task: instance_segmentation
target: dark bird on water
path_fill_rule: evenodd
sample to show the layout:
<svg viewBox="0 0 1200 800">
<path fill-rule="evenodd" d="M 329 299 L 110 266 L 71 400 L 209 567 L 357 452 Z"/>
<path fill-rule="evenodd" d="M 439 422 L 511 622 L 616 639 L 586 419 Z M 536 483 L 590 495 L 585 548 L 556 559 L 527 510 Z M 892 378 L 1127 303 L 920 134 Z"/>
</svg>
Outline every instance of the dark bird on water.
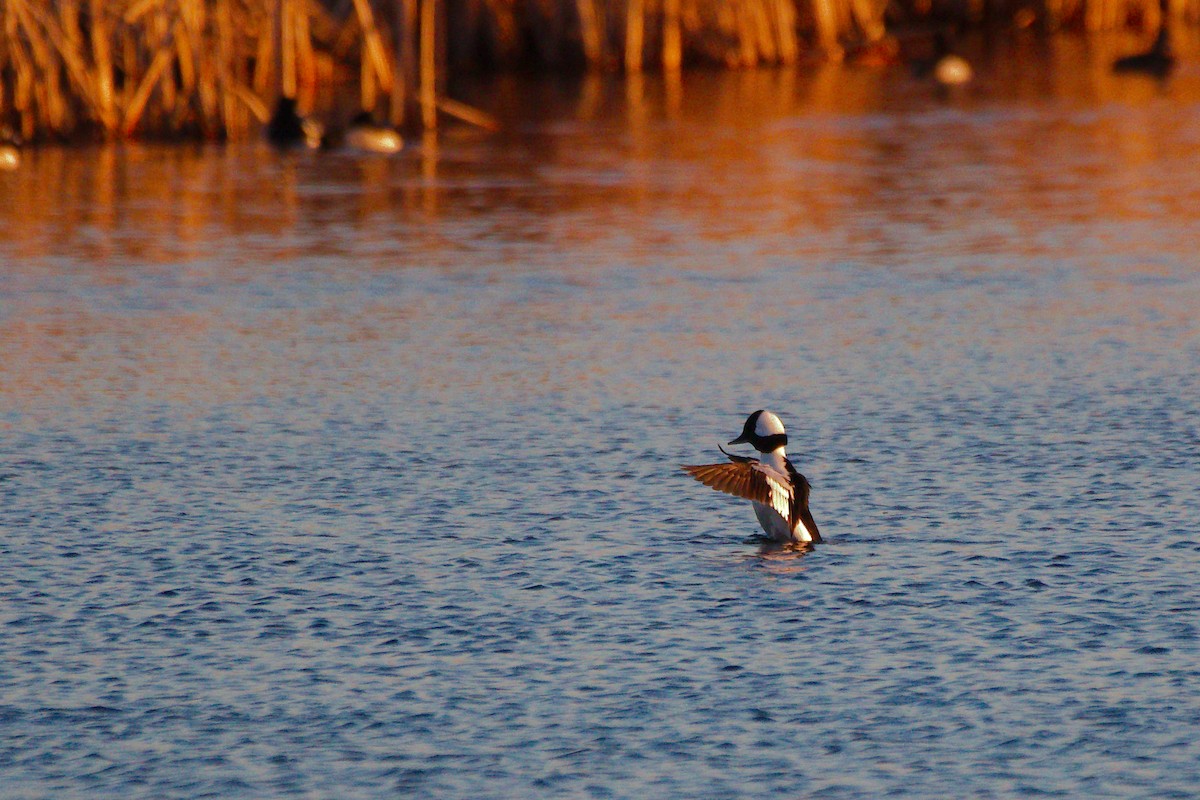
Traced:
<svg viewBox="0 0 1200 800">
<path fill-rule="evenodd" d="M 1113 72 L 1128 74 L 1142 74 L 1164 79 L 1174 67 L 1176 60 L 1172 51 L 1168 26 L 1164 18 L 1152 46 L 1147 51 L 1117 59 L 1113 64 Z"/>
<path fill-rule="evenodd" d="M 298 113 L 296 98 L 281 96 L 266 127 L 266 136 L 269 142 L 277 147 L 286 148 L 301 146 L 316 148 L 320 146 L 323 134 L 323 126 L 317 121 L 303 117 Z"/>
</svg>

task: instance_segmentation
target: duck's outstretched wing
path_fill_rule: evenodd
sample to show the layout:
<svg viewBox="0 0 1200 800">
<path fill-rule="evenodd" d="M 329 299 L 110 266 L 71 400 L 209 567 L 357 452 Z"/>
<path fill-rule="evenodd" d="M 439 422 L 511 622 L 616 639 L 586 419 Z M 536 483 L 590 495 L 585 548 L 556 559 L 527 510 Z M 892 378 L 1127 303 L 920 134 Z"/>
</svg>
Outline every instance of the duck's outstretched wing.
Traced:
<svg viewBox="0 0 1200 800">
<path fill-rule="evenodd" d="M 748 458 L 739 457 L 733 463 L 689 466 L 685 464 L 682 469 L 700 482 L 718 491 L 761 503 L 772 508 L 785 520 L 792 521 L 793 493 L 786 477 L 770 467 Z"/>
<path fill-rule="evenodd" d="M 719 444 L 718 449 L 725 455 L 726 455 L 731 462 L 738 464 L 757 463 L 756 459 L 748 456 L 742 456 L 729 453 L 722 448 Z"/>
<path fill-rule="evenodd" d="M 822 539 L 816 524 L 809 509 L 809 498 L 811 490 L 811 486 L 805 476 L 798 472 L 789 460 L 785 458 L 785 465 L 795 491 L 788 519 L 794 531 L 798 520 L 808 533 L 811 541 L 819 543 Z"/>
</svg>

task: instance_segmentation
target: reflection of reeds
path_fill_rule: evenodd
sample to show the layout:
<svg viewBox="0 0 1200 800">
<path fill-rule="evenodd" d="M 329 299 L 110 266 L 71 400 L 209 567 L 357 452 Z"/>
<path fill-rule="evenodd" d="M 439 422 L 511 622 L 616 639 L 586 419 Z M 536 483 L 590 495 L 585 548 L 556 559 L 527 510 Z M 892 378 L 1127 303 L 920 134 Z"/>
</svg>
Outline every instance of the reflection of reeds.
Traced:
<svg viewBox="0 0 1200 800">
<path fill-rule="evenodd" d="M 335 87 L 356 84 L 362 108 L 386 110 L 392 123 L 435 127 L 440 112 L 490 126 L 490 117 L 443 96 L 447 72 L 489 66 L 585 64 L 598 70 L 622 66 L 631 73 L 652 66 L 675 72 L 685 61 L 744 66 L 793 63 L 805 49 L 837 57 L 845 44 L 876 41 L 885 35 L 885 7 L 891 19 L 918 20 L 935 5 L 925 0 L 647 0 L 0 0 L 0 122 L 16 122 L 26 138 L 93 131 L 110 136 L 184 133 L 209 137 L 239 136 L 266 119 L 271 100 L 280 93 L 298 98 L 302 110 L 329 103 Z M 1050 27 L 1068 23 L 1095 31 L 1130 24 L 1158 25 L 1161 0 L 1042 0 L 1036 5 Z M 1169 12 L 1194 21 L 1200 18 L 1200 0 L 1167 0 Z M 969 19 L 982 5 L 962 0 L 957 17 Z M 1013 12 L 1030 13 L 1024 5 L 1012 3 Z"/>
</svg>

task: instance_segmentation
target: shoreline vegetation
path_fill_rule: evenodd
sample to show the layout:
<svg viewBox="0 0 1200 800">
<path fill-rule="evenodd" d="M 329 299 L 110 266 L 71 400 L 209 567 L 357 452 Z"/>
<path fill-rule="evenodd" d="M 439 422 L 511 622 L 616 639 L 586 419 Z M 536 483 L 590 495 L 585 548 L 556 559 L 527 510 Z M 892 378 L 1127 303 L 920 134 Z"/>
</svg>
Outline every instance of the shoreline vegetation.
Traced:
<svg viewBox="0 0 1200 800">
<path fill-rule="evenodd" d="M 909 42 L 932 37 L 932 32 L 1013 29 L 1104 31 L 1122 28 L 1157 30 L 1169 19 L 1188 25 L 1200 22 L 1200 0 L 881 0 L 351 0 L 0 0 L 0 123 L 27 140 L 82 138 L 172 138 L 241 139 L 258 134 L 278 96 L 295 98 L 301 112 L 328 111 L 338 103 L 374 113 L 380 121 L 407 131 L 432 130 L 447 116 L 489 128 L 496 124 L 488 114 L 449 98 L 447 80 L 455 75 L 502 70 L 668 72 L 705 64 L 737 68 L 842 60 L 881 66 L 910 56 Z"/>
</svg>

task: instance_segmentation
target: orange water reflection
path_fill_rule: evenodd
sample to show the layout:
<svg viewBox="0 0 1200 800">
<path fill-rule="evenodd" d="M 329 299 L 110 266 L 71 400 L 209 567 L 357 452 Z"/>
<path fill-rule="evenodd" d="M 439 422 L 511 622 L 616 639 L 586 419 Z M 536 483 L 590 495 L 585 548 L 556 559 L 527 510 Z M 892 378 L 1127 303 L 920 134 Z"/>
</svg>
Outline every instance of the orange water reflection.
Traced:
<svg viewBox="0 0 1200 800">
<path fill-rule="evenodd" d="M 20 170 L 0 175 L 3 204 L 0 401 L 25 408 L 137 397 L 172 403 L 294 393 L 328 378 L 394 389 L 415 373 L 431 390 L 462 385 L 499 338 L 525 353 L 489 367 L 491 379 L 534 391 L 603 390 L 619 394 L 672 378 L 624 370 L 650 353 L 707 356 L 731 348 L 721 329 L 725 316 L 819 314 L 806 337 L 824 352 L 852 351 L 898 339 L 914 349 L 936 347 L 935 323 L 956 313 L 878 288 L 836 296 L 838 276 L 822 271 L 823 297 L 812 280 L 783 284 L 777 297 L 738 289 L 737 277 L 769 264 L 860 264 L 907 270 L 941 263 L 959 279 L 1019 261 L 1022 270 L 1051 269 L 1055 259 L 1088 256 L 1094 282 L 1086 296 L 1025 297 L 1012 307 L 976 309 L 975 330 L 1060 336 L 1073 317 L 1100 318 L 1109 304 L 1128 309 L 1111 324 L 1128 336 L 1131 323 L 1157 344 L 1189 344 L 1195 335 L 1180 291 L 1165 295 L 1154 281 L 1170 280 L 1173 263 L 1192 259 L 1200 213 L 1200 184 L 1190 166 L 1200 147 L 1200 73 L 1187 59 L 1195 43 L 1180 42 L 1186 63 L 1167 84 L 1112 76 L 1106 65 L 1136 38 L 1008 44 L 970 92 L 945 98 L 903 73 L 827 65 L 816 70 L 710 73 L 622 82 L 592 75 L 581 82 L 499 80 L 468 100 L 499 108 L 508 125 L 498 136 L 462 129 L 417 144 L 398 159 L 274 153 L 261 146 L 42 148 L 31 151 Z M 641 277 L 645 304 L 603 291 L 614 269 L 676 267 Z M 402 269 L 440 270 L 454 295 L 404 291 Z M 556 275 L 556 286 L 496 290 L 493 269 Z M 731 282 L 699 285 L 685 280 L 688 272 L 710 272 Z M 901 321 L 881 330 L 871 319 L 884 306 Z M 378 291 L 369 287 L 376 274 L 391 276 Z M 634 334 L 613 341 L 614 324 Z M 1140 228 L 1099 224 L 1145 220 Z M 310 346 L 315 331 L 327 346 Z"/>
</svg>

